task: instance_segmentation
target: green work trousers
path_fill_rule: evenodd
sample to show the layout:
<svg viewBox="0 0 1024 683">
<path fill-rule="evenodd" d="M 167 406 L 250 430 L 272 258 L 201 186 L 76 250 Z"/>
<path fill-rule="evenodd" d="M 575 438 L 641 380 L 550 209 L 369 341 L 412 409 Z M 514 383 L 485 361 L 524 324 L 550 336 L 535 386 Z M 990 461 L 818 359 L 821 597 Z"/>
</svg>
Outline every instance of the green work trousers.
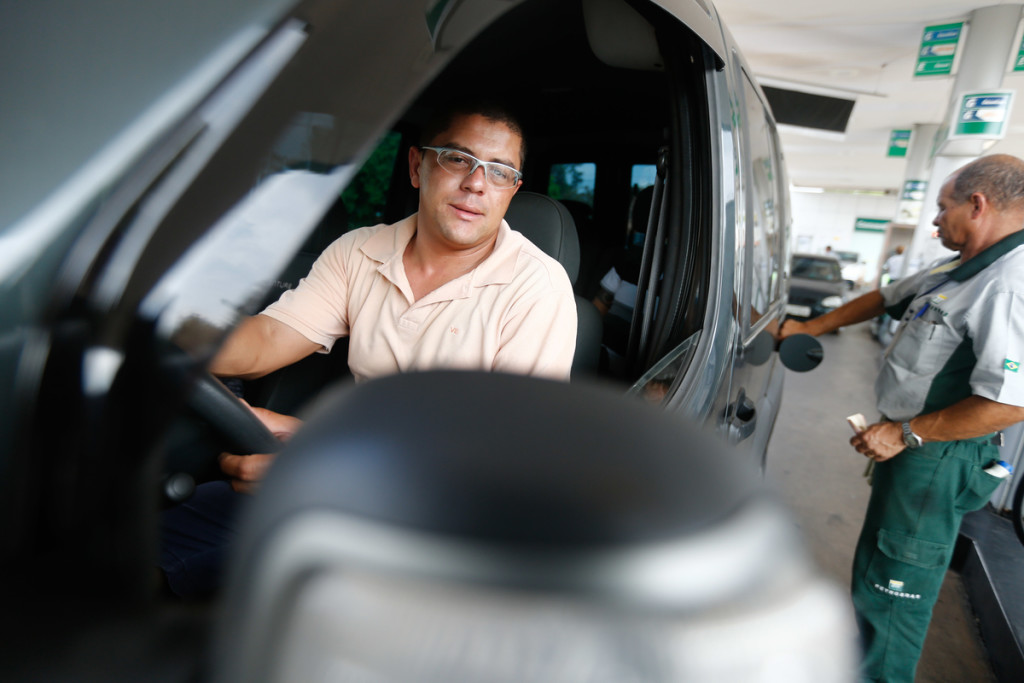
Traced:
<svg viewBox="0 0 1024 683">
<path fill-rule="evenodd" d="M 982 471 L 998 459 L 999 451 L 989 437 L 961 441 L 928 443 L 917 449 L 908 449 L 875 467 L 871 496 L 854 559 L 852 582 L 852 596 L 864 647 L 863 680 L 891 683 L 912 683 L 934 605 L 950 562 L 963 515 L 984 506 L 1001 480 Z"/>
</svg>

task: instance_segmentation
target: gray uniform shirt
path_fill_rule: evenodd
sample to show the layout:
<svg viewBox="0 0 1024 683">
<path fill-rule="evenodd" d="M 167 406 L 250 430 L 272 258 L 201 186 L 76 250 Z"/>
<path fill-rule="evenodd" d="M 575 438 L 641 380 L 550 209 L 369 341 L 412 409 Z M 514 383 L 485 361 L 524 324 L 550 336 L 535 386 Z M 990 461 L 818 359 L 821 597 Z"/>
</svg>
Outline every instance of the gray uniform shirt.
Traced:
<svg viewBox="0 0 1024 683">
<path fill-rule="evenodd" d="M 976 395 L 1006 404 L 1024 407 L 1024 371 L 1019 368 L 1024 359 L 1024 230 L 1008 236 L 962 265 L 958 259 L 944 259 L 913 275 L 904 278 L 880 290 L 889 315 L 902 321 L 886 352 L 882 368 L 875 385 L 878 411 L 890 419 L 900 421 L 942 409 L 972 395 Z"/>
</svg>

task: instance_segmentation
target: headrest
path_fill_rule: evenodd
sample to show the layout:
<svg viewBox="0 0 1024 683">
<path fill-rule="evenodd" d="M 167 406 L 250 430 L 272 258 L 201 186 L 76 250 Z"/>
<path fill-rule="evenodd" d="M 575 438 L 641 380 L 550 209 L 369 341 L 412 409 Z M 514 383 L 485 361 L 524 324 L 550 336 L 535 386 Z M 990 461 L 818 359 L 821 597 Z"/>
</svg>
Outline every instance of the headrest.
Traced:
<svg viewBox="0 0 1024 683">
<path fill-rule="evenodd" d="M 750 620 L 725 633 L 701 673 L 723 663 L 721 655 L 769 641 L 750 661 L 779 652 L 774 635 L 808 623 L 829 625 L 831 639 L 822 644 L 820 627 L 813 628 L 814 650 L 800 632 L 785 655 L 814 657 L 828 650 L 827 662 L 851 663 L 854 639 L 843 618 L 841 593 L 824 591 L 782 507 L 771 500 L 755 468 L 695 424 L 601 384 L 559 382 L 497 373 L 433 371 L 388 376 L 326 394 L 279 456 L 243 515 L 241 535 L 232 550 L 232 572 L 214 652 L 214 682 L 340 679 L 458 681 L 493 680 L 492 658 L 477 658 L 479 632 L 489 648 L 494 637 L 551 671 L 530 680 L 564 679 L 564 659 L 551 657 L 550 651 L 570 651 L 582 670 L 626 671 L 622 678 L 640 680 L 667 661 L 701 661 L 697 656 L 708 639 L 677 639 L 676 633 L 706 633 L 704 622 L 719 627 L 722 614 Z M 787 605 L 785 622 L 765 618 L 764 603 L 782 595 L 803 609 Z M 636 633 L 661 647 L 637 658 Z M 580 636 L 579 624 L 593 624 L 594 640 Z M 603 647 L 618 653 L 613 660 L 594 659 Z M 686 673 L 657 680 L 691 680 Z M 552 616 L 572 612 L 571 622 Z"/>
<path fill-rule="evenodd" d="M 570 280 L 574 285 L 579 274 L 580 258 L 579 240 L 574 221 L 568 209 L 559 202 L 547 196 L 537 193 L 520 191 L 514 196 L 504 218 L 513 230 L 520 232 L 539 248 L 557 260 L 565 268 Z"/>
<path fill-rule="evenodd" d="M 395 375 L 340 389 L 313 408 L 305 425 L 281 453 L 260 492 L 261 504 L 253 521 L 257 527 L 306 509 L 334 510 L 440 534 L 568 548 L 582 544 L 626 543 L 673 537 L 717 523 L 749 498 L 760 484 L 756 472 L 692 424 L 601 385 L 578 385 L 500 373 L 433 371 Z"/>
</svg>

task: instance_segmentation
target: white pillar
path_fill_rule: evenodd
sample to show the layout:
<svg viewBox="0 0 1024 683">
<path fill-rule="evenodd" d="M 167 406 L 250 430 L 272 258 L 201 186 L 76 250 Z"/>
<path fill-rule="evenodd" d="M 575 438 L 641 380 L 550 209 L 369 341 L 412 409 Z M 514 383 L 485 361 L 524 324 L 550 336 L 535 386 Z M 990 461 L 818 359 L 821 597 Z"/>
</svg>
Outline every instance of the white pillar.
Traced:
<svg viewBox="0 0 1024 683">
<path fill-rule="evenodd" d="M 940 241 L 932 236 L 936 229 L 932 223 L 937 211 L 937 200 L 944 180 L 951 174 L 977 157 L 959 156 L 937 156 L 933 161 L 930 178 L 927 188 L 920 217 L 904 262 L 904 273 L 909 274 L 913 273 L 945 254 L 953 253 L 943 247 Z"/>
<path fill-rule="evenodd" d="M 935 140 L 939 128 L 939 124 L 915 124 L 910 138 L 906 160 L 903 185 L 900 190 L 900 199 L 896 222 L 905 224 L 910 223 L 916 225 L 919 220 L 924 196 L 908 196 L 912 184 L 923 184 L 926 188 L 930 172 L 930 167 Z"/>
<path fill-rule="evenodd" d="M 975 10 L 968 16 L 966 37 L 944 122 L 939 133 L 944 139 L 936 141 L 936 149 L 922 210 L 905 263 L 905 272 L 910 274 L 944 254 L 950 254 L 932 234 L 935 229 L 932 222 L 936 214 L 937 200 L 942 184 L 950 174 L 980 156 L 993 142 L 980 140 L 960 140 L 953 143 L 945 138 L 962 92 L 996 89 L 1001 87 L 1011 53 L 1015 48 L 1014 40 L 1021 15 L 1021 4 L 991 6 Z"/>
</svg>

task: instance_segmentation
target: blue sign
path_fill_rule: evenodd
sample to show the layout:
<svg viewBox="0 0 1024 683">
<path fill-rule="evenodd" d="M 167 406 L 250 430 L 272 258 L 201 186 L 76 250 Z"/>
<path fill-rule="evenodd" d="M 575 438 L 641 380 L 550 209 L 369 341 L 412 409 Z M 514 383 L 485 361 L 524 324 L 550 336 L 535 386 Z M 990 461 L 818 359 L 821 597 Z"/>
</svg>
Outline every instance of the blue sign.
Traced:
<svg viewBox="0 0 1024 683">
<path fill-rule="evenodd" d="M 978 137 L 986 139 L 1000 139 L 1005 136 L 1007 123 L 1009 119 L 1013 96 L 1012 90 L 999 92 L 966 93 L 962 95 L 951 137 Z"/>
<path fill-rule="evenodd" d="M 915 76 L 947 75 L 951 73 L 955 55 L 961 33 L 963 22 L 939 25 L 925 27 L 914 72 Z"/>
<path fill-rule="evenodd" d="M 959 38 L 961 29 L 961 25 L 955 25 L 955 27 L 951 27 L 934 30 L 926 30 L 923 36 L 923 42 L 956 42 Z"/>
</svg>

